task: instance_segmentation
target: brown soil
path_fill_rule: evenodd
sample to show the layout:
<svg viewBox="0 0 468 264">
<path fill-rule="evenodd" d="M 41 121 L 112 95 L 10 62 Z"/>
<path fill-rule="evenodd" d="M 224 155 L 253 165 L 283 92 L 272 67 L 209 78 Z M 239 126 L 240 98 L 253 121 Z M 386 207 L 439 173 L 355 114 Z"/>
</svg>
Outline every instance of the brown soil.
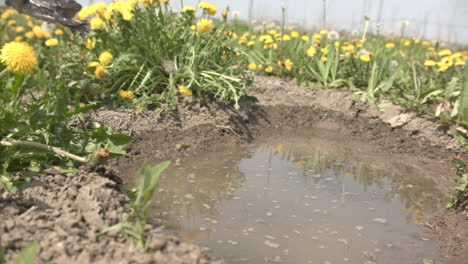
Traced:
<svg viewBox="0 0 468 264">
<path fill-rule="evenodd" d="M 342 135 L 343 139 L 350 142 L 366 141 L 375 146 L 374 151 L 381 155 L 388 154 L 388 165 L 404 160 L 417 170 L 434 172 L 425 175 L 434 181 L 439 189 L 448 194 L 454 185 L 456 176 L 449 161 L 450 157 L 460 155 L 466 160 L 467 149 L 458 149 L 455 141 L 448 133 L 448 129 L 426 115 L 405 110 L 397 106 L 388 105 L 382 113 L 377 106 L 371 106 L 352 101 L 352 93 L 348 91 L 324 90 L 311 90 L 298 86 L 295 82 L 265 77 L 257 77 L 254 88 L 248 94 L 258 97 L 259 102 L 243 102 L 238 112 L 227 104 L 215 102 L 203 107 L 189 99 L 182 99 L 174 113 L 167 115 L 152 113 L 135 114 L 132 110 L 114 110 L 102 109 L 96 112 L 94 119 L 112 126 L 117 131 L 134 136 L 136 140 L 129 148 L 129 156 L 111 160 L 108 165 L 115 171 L 124 171 L 129 162 L 140 156 L 153 159 L 170 159 L 212 150 L 230 145 L 247 143 L 259 137 L 273 132 L 272 128 L 310 128 L 312 132 L 324 129 L 333 130 Z M 61 263 L 65 261 L 84 263 L 91 262 L 118 263 L 211 263 L 204 250 L 182 242 L 153 227 L 148 227 L 150 234 L 150 248 L 146 253 L 137 247 L 126 244 L 121 236 L 115 234 L 96 239 L 96 234 L 105 227 L 116 223 L 125 212 L 123 208 L 126 198 L 117 191 L 116 176 L 101 168 L 101 174 L 82 170 L 77 174 L 64 176 L 56 175 L 36 179 L 14 195 L 3 194 L 2 207 L 2 244 L 10 257 L 16 254 L 21 247 L 34 240 L 40 241 L 40 263 Z M 441 244 L 447 263 L 461 264 L 468 255 L 468 209 L 466 205 L 457 212 L 442 212 L 426 223 L 440 238 Z"/>
</svg>

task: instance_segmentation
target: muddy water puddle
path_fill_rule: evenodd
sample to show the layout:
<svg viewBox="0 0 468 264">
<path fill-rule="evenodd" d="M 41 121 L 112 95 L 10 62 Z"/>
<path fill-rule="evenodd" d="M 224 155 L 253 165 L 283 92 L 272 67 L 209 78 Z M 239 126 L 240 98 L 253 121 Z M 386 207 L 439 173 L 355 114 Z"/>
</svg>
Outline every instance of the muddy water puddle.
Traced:
<svg viewBox="0 0 468 264">
<path fill-rule="evenodd" d="M 209 247 L 215 256 L 223 258 L 229 263 L 409 263 L 440 263 L 438 243 L 420 226 L 425 217 L 444 205 L 446 199 L 433 186 L 432 182 L 416 174 L 411 165 L 401 164 L 393 160 L 391 165 L 384 159 L 373 155 L 372 150 L 364 150 L 338 142 L 317 137 L 283 135 L 279 135 L 263 139 L 244 147 L 230 147 L 223 150 L 184 158 L 165 172 L 161 179 L 160 186 L 152 208 L 152 220 L 157 221 L 178 234 L 185 240 Z M 368 160 L 361 158 L 367 155 Z"/>
</svg>

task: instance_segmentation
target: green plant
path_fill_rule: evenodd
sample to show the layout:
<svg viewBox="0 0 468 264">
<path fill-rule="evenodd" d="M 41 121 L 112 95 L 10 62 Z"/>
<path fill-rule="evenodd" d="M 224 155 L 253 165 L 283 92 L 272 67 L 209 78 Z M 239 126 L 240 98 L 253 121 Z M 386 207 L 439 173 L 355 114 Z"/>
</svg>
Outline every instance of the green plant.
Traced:
<svg viewBox="0 0 468 264">
<path fill-rule="evenodd" d="M 352 97 L 360 96 L 360 100 L 371 104 L 375 104 L 378 100 L 378 98 L 388 91 L 392 86 L 396 77 L 397 77 L 399 73 L 397 68 L 394 72 L 388 79 L 382 81 L 382 75 L 383 69 L 382 71 L 383 66 L 379 66 L 379 62 L 374 62 L 372 68 L 369 81 L 368 80 L 367 90 L 361 91 L 356 92 Z"/>
<path fill-rule="evenodd" d="M 104 96 L 113 104 L 117 105 L 122 102 L 119 98 L 119 91 L 131 91 L 135 96 L 131 103 L 140 109 L 167 103 L 173 107 L 177 100 L 180 88 L 184 87 L 193 92 L 193 96 L 202 102 L 213 97 L 221 100 L 232 101 L 237 109 L 239 100 L 245 95 L 245 86 L 249 81 L 244 77 L 246 70 L 236 66 L 236 50 L 231 46 L 230 28 L 224 20 L 218 20 L 204 12 L 201 17 L 212 26 L 208 31 L 200 31 L 195 24 L 200 23 L 201 18 L 195 17 L 195 12 L 187 12 L 177 13 L 169 10 L 168 6 L 157 1 L 148 1 L 143 6 L 137 5 L 131 7 L 132 20 L 129 20 L 114 12 L 112 21 L 104 19 L 106 27 L 95 31 L 96 47 L 89 52 L 90 57 L 98 58 L 100 52 L 105 50 L 110 51 L 116 59 L 107 68 L 108 72 L 106 80 L 93 80 L 105 88 Z M 97 12 L 95 16 L 99 17 L 101 13 Z"/>
<path fill-rule="evenodd" d="M 1 245 L 1 240 L 0 243 L 0 264 L 2 264 L 6 263 L 6 260 L 4 251 L 2 246 Z"/>
<path fill-rule="evenodd" d="M 38 247 L 39 247 L 37 242 L 34 242 L 23 248 L 17 257 L 13 260 L 7 261 L 5 257 L 3 249 L 0 244 L 0 264 L 31 264 L 35 263 L 38 251 Z"/>
<path fill-rule="evenodd" d="M 456 193 L 455 195 L 452 199 L 447 206 L 449 208 L 456 208 L 458 207 L 467 201 L 468 197 L 468 172 L 466 166 L 466 164 L 459 158 L 457 157 L 453 159 L 453 163 L 455 167 L 456 171 L 456 173 L 459 177 L 457 180 L 458 185 L 453 189 L 457 192 Z"/>
<path fill-rule="evenodd" d="M 128 205 L 130 212 L 129 216 L 120 223 L 108 228 L 100 233 L 101 236 L 112 230 L 120 230 L 125 235 L 127 239 L 135 243 L 144 248 L 146 248 L 145 226 L 147 222 L 148 212 L 148 208 L 154 195 L 154 192 L 158 186 L 161 174 L 170 164 L 169 160 L 159 164 L 151 168 L 147 162 L 144 163 L 138 174 L 138 186 L 128 193 L 131 201 Z"/>
<path fill-rule="evenodd" d="M 344 79 L 338 79 L 339 61 L 339 53 L 333 49 L 329 52 L 326 62 L 321 61 L 321 59 L 316 57 L 312 58 L 312 63 L 306 63 L 306 72 L 310 75 L 312 79 L 319 81 L 325 88 L 336 88 L 341 86 L 345 83 Z"/>
<path fill-rule="evenodd" d="M 61 80 L 52 80 L 44 93 L 38 96 L 29 91 L 27 85 L 29 79 L 34 77 L 15 76 L 7 73 L 0 76 L 0 91 L 2 95 L 0 102 L 0 187 L 9 191 L 15 191 L 19 185 L 28 179 L 21 177 L 14 178 L 19 172 L 28 171 L 38 174 L 43 168 L 54 167 L 65 170 L 75 169 L 77 163 L 88 163 L 96 165 L 107 156 L 124 154 L 123 147 L 130 142 L 132 138 L 124 135 L 114 134 L 111 129 L 106 128 L 102 125 L 85 121 L 87 113 L 93 110 L 98 105 L 76 106 L 73 110 L 69 110 L 71 99 L 68 90 Z M 73 126 L 69 124 L 74 118 L 80 125 Z M 98 152 L 104 149 L 107 153 Z M 27 99 L 28 95 L 32 99 Z"/>
</svg>

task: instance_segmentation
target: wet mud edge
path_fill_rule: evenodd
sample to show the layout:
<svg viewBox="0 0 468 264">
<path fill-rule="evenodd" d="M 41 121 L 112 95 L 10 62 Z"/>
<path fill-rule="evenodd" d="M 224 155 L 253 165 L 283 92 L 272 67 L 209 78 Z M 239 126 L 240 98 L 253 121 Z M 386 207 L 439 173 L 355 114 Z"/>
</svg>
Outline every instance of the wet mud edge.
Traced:
<svg viewBox="0 0 468 264">
<path fill-rule="evenodd" d="M 373 151 L 388 153 L 390 159 L 404 159 L 423 169 L 443 171 L 430 179 L 443 191 L 448 193 L 455 184 L 456 175 L 448 159 L 459 154 L 466 160 L 468 150 L 458 148 L 455 140 L 449 135 L 448 128 L 438 123 L 429 116 L 389 104 L 382 109 L 375 105 L 366 105 L 352 100 L 352 93 L 348 91 L 326 90 L 313 90 L 302 87 L 291 81 L 268 77 L 257 77 L 254 86 L 249 89 L 249 94 L 257 98 L 259 102 L 242 102 L 240 111 L 236 111 L 228 104 L 214 102 L 202 107 L 192 99 L 181 99 L 174 114 L 162 115 L 151 112 L 137 113 L 128 109 L 111 110 L 102 108 L 94 114 L 93 118 L 112 127 L 116 131 L 133 136 L 137 139 L 128 148 L 129 156 L 112 160 L 105 166 L 93 170 L 84 167 L 77 173 L 64 175 L 56 171 L 46 171 L 49 176 L 34 179 L 15 194 L 1 193 L 0 204 L 1 244 L 5 249 L 7 257 L 14 257 L 20 249 L 32 241 L 38 241 L 40 246 L 38 263 L 62 263 L 66 261 L 74 263 L 221 263 L 210 258 L 208 249 L 186 243 L 156 227 L 148 226 L 149 248 L 146 252 L 136 246 L 126 243 L 121 235 L 114 233 L 101 237 L 96 235 L 105 228 L 117 223 L 126 213 L 125 205 L 127 198 L 118 191 L 124 177 L 121 173 L 136 156 L 163 160 L 179 158 L 228 146 L 249 143 L 257 138 L 271 134 L 278 128 L 309 128 L 313 131 L 326 130 L 338 132 L 345 140 L 366 142 L 374 146 Z M 468 257 L 468 204 L 456 211 L 442 211 L 428 220 L 425 226 L 439 237 L 441 248 L 447 264 L 463 263 Z"/>
</svg>

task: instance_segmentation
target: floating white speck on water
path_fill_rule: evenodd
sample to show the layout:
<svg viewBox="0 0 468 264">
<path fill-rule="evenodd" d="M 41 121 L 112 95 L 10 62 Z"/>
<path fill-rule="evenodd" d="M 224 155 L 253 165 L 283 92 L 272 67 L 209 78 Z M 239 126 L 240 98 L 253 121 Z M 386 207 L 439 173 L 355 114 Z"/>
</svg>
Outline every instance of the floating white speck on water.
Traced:
<svg viewBox="0 0 468 264">
<path fill-rule="evenodd" d="M 270 235 L 265 235 L 265 239 L 266 238 L 270 240 L 275 240 L 276 238 Z"/>
<path fill-rule="evenodd" d="M 265 246 L 273 248 L 279 248 L 280 246 L 280 244 L 274 243 L 268 240 L 267 239 L 264 243 Z"/>
<path fill-rule="evenodd" d="M 266 215 L 268 216 L 272 216 L 274 214 L 270 212 L 267 212 Z"/>
<path fill-rule="evenodd" d="M 345 238 L 341 239 L 337 239 L 337 241 L 346 245 L 348 244 L 348 243 L 347 239 L 343 239 Z"/>
<path fill-rule="evenodd" d="M 383 218 L 374 218 L 373 220 L 374 222 L 383 224 L 387 223 L 387 220 Z"/>
<path fill-rule="evenodd" d="M 365 228 L 362 226 L 358 226 L 360 225 L 354 227 L 359 231 L 363 230 Z"/>
<path fill-rule="evenodd" d="M 187 199 L 194 199 L 194 196 L 191 194 L 186 194 L 184 197 Z"/>
<path fill-rule="evenodd" d="M 203 206 L 207 209 L 211 209 L 211 206 L 207 204 L 203 204 Z"/>
</svg>

